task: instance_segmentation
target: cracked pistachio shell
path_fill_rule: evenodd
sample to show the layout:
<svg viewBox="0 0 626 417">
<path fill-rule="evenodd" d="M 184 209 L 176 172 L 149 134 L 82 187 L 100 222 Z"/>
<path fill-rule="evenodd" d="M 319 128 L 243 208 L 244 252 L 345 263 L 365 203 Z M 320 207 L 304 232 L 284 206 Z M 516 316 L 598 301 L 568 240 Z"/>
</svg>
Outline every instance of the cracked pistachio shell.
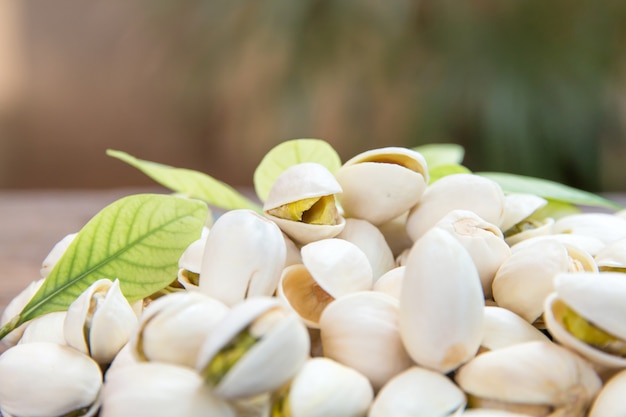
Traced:
<svg viewBox="0 0 626 417">
<path fill-rule="evenodd" d="M 361 249 L 366 255 L 372 268 L 374 282 L 383 274 L 395 267 L 395 262 L 393 254 L 383 235 L 377 227 L 365 220 L 347 218 L 343 231 L 336 237 L 353 243 Z"/>
<path fill-rule="evenodd" d="M 368 417 L 445 417 L 460 416 L 465 408 L 466 401 L 465 394 L 446 376 L 434 371 L 419 367 L 413 366 L 392 378 L 379 392 L 369 412 Z"/>
<path fill-rule="evenodd" d="M 36 281 L 33 281 L 16 296 L 11 300 L 4 310 L 0 319 L 0 325 L 3 326 L 19 314 L 39 289 L 45 280 L 43 278 Z M 8 347 L 16 345 L 22 336 L 29 323 L 24 323 L 12 331 L 0 340 L 0 343 Z"/>
<path fill-rule="evenodd" d="M 522 241 L 536 237 L 553 235 L 554 230 L 554 226 L 555 220 L 552 218 L 546 218 L 540 221 L 533 220 L 533 227 L 514 234 L 509 230 L 505 235 L 505 240 L 508 245 L 512 246 Z"/>
<path fill-rule="evenodd" d="M 306 328 L 297 316 L 284 310 L 276 298 L 264 297 L 253 297 L 235 305 L 215 327 L 201 348 L 196 364 L 196 368 L 214 388 L 216 394 L 227 399 L 247 398 L 274 391 L 292 378 L 308 358 L 310 347 L 310 340 Z M 250 346 L 236 346 L 239 340 L 253 341 Z M 228 354 L 235 349 L 239 355 L 234 359 Z"/>
<path fill-rule="evenodd" d="M 401 295 L 402 289 L 402 284 L 406 267 L 404 266 L 399 266 L 392 269 L 383 275 L 374 283 L 373 290 L 380 292 L 385 293 L 392 296 L 399 301 Z"/>
<path fill-rule="evenodd" d="M 475 355 L 482 339 L 484 297 L 478 273 L 470 256 L 460 243 L 449 233 L 438 228 L 433 228 L 416 241 L 410 253 L 406 267 L 399 307 L 400 314 L 399 318 L 401 336 L 408 352 L 417 364 L 444 373 L 452 371 Z"/>
<path fill-rule="evenodd" d="M 435 226 L 451 233 L 470 254 L 479 274 L 485 298 L 492 298 L 492 282 L 498 269 L 504 261 L 511 256 L 511 249 L 504 240 L 502 233 L 498 227 L 482 219 L 473 212 L 465 210 L 453 210 L 443 217 Z"/>
<path fill-rule="evenodd" d="M 114 373 L 107 374 L 107 378 L 102 390 L 102 400 L 101 417 L 167 417 L 174 416 L 197 417 L 211 416 L 218 417 L 235 417 L 235 413 L 227 403 L 215 395 L 194 370 L 172 364 L 153 362 L 142 362 L 117 369 Z"/>
<path fill-rule="evenodd" d="M 66 311 L 60 311 L 58 312 L 51 312 L 37 317 L 29 322 L 19 342 L 20 343 L 49 342 L 64 345 L 66 344 L 64 333 L 64 323 L 66 316 Z"/>
<path fill-rule="evenodd" d="M 322 165 L 316 163 L 308 162 L 291 166 L 281 173 L 274 183 L 263 207 L 264 214 L 279 226 L 281 230 L 298 244 L 304 244 L 321 239 L 334 237 L 341 232 L 345 224 L 345 219 L 339 214 L 334 195 L 341 193 L 342 189 L 332 173 Z M 305 204 L 308 200 L 309 204 Z"/>
<path fill-rule="evenodd" d="M 89 355 L 101 365 L 109 364 L 122 347 L 128 342 L 137 325 L 137 315 L 122 293 L 120 289 L 118 280 L 100 279 L 89 286 L 68 308 L 64 324 L 64 335 L 68 345 L 84 353 Z"/>
<path fill-rule="evenodd" d="M 626 358 L 617 352 L 613 354 L 608 351 L 610 347 L 626 353 L 626 302 L 626 281 L 623 274 L 614 272 L 603 272 L 601 273 L 577 273 L 559 274 L 554 278 L 555 292 L 546 299 L 544 316 L 548 329 L 556 340 L 585 357 L 601 368 L 626 368 Z M 605 346 L 601 349 L 579 339 L 578 335 L 574 335 L 564 326 L 565 320 L 572 320 L 571 314 L 567 313 L 567 306 L 579 316 L 596 328 L 609 335 L 588 335 L 594 342 Z M 590 334 L 590 328 L 583 330 Z M 580 323 L 576 328 L 580 330 Z"/>
<path fill-rule="evenodd" d="M 601 387 L 601 380 L 588 362 L 570 351 L 551 342 L 545 341 L 531 341 L 483 353 L 477 356 L 459 369 L 453 378 L 469 397 L 469 406 L 475 408 L 492 408 L 532 415 L 553 416 L 583 417 L 591 402 Z"/>
<path fill-rule="evenodd" d="M 207 296 L 197 291 L 178 291 L 159 298 L 150 303 L 140 318 L 138 329 L 131 340 L 133 352 L 139 358 L 146 361 L 156 361 L 172 363 L 194 368 L 201 345 L 216 325 L 227 313 L 229 308 L 218 300 Z"/>
<path fill-rule="evenodd" d="M 533 244 L 514 251 L 509 259 L 505 261 L 498 271 L 492 285 L 494 299 L 499 306 L 509 309 L 532 323 L 541 318 L 544 307 L 544 300 L 554 289 L 553 277 L 559 273 L 585 271 L 597 272 L 597 266 L 591 256 L 585 251 L 575 246 L 562 243 L 556 240 L 543 239 L 537 241 Z M 542 323 L 535 323 L 542 328 Z"/>
<path fill-rule="evenodd" d="M 321 336 L 324 356 L 337 361 L 358 371 L 368 378 L 376 391 L 394 376 L 414 364 L 406 351 L 399 333 L 398 318 L 398 300 L 386 294 L 372 291 L 362 291 L 341 297 L 329 305 L 321 315 L 320 322 Z"/>
<path fill-rule="evenodd" d="M 513 345 L 530 341 L 548 341 L 547 336 L 518 315 L 507 309 L 495 306 L 485 306 L 484 314 L 483 337 L 481 344 L 481 350 L 492 350 L 499 349 Z"/>
<path fill-rule="evenodd" d="M 596 397 L 589 412 L 588 417 L 622 417 L 626 415 L 626 401 L 624 401 L 624 394 L 626 391 L 626 369 L 616 374 L 607 381 Z"/>
<path fill-rule="evenodd" d="M 597 253 L 594 257 L 600 271 L 609 271 L 626 272 L 626 239 L 620 239 L 607 245 Z"/>
<path fill-rule="evenodd" d="M 605 213 L 580 213 L 563 217 L 557 220 L 554 225 L 554 233 L 568 233 L 580 235 L 596 237 L 606 244 L 625 238 L 626 238 L 626 218 Z"/>
<path fill-rule="evenodd" d="M 502 221 L 500 225 L 501 230 L 505 232 L 517 224 L 526 219 L 537 210 L 547 204 L 547 200 L 534 194 L 510 193 L 505 196 L 504 204 L 504 213 Z"/>
<path fill-rule="evenodd" d="M 372 270 L 368 259 L 364 252 L 356 245 L 346 240 L 335 238 L 329 238 L 310 243 L 301 248 L 302 264 L 289 266 L 283 270 L 278 288 L 278 296 L 284 305 L 295 311 L 308 326 L 314 328 L 319 328 L 320 315 L 329 303 L 342 296 L 358 291 L 370 290 L 373 284 Z"/>
<path fill-rule="evenodd" d="M 487 222 L 499 226 L 502 220 L 504 211 L 504 194 L 500 186 L 492 180 L 472 174 L 453 174 L 442 178 L 428 186 L 418 204 L 411 209 L 406 223 L 407 233 L 414 242 L 450 211 L 459 209 L 472 211 Z"/>
<path fill-rule="evenodd" d="M 357 155 L 346 162 L 336 173 L 336 177 L 344 192 L 337 196 L 346 216 L 367 220 L 376 226 L 387 222 L 407 211 L 417 203 L 424 192 L 429 180 L 428 168 L 424 157 L 418 152 L 407 148 L 395 147 L 388 147 L 366 151 Z"/>
<path fill-rule="evenodd" d="M 348 416 L 359 417 L 364 417 L 374 397 L 374 392 L 367 378 L 357 371 L 330 359 L 321 357 L 309 359 L 294 378 L 291 383 L 286 394 L 287 400 L 283 402 L 281 412 L 278 416 L 305 417 Z M 284 410 L 285 406 L 289 410 Z"/>
<path fill-rule="evenodd" d="M 60 259 L 74 239 L 78 233 L 72 233 L 67 235 L 54 245 L 52 249 L 44 259 L 41 266 L 40 271 L 40 277 L 45 278 L 56 264 L 59 259 Z"/>
<path fill-rule="evenodd" d="M 186 290 L 198 289 L 198 280 L 201 270 L 202 260 L 209 231 L 208 227 L 203 227 L 202 233 L 200 238 L 190 244 L 183 253 L 180 258 L 178 264 L 179 268 L 178 275 L 178 281 Z"/>
<path fill-rule="evenodd" d="M 9 349 L 0 356 L 0 408 L 3 413 L 21 417 L 52 417 L 63 416 L 76 410 L 93 408 L 91 413 L 85 415 L 93 415 L 97 409 L 97 400 L 102 384 L 102 373 L 97 363 L 89 357 L 72 348 L 51 343 L 42 342 L 19 344 Z"/>
<path fill-rule="evenodd" d="M 286 251 L 285 241 L 279 228 L 271 221 L 247 209 L 230 210 L 216 220 L 208 236 L 202 260 L 199 284 L 200 291 L 230 306 L 252 296 L 269 296 L 273 294 L 285 263 Z"/>
</svg>

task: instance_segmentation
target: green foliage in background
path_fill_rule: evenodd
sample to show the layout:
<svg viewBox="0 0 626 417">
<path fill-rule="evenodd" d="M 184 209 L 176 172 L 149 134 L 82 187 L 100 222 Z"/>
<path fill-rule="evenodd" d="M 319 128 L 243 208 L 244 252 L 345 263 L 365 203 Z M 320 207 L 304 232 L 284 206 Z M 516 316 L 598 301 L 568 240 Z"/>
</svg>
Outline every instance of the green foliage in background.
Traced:
<svg viewBox="0 0 626 417">
<path fill-rule="evenodd" d="M 144 3 L 150 14 L 150 22 L 182 74 L 172 86 L 190 136 L 202 141 L 209 131 L 237 152 L 243 166 L 254 166 L 259 156 L 282 140 L 297 137 L 321 137 L 331 142 L 344 160 L 365 149 L 393 145 L 410 147 L 433 142 L 459 143 L 466 149 L 466 164 L 476 171 L 502 171 L 546 178 L 591 191 L 602 191 L 601 175 L 607 175 L 606 157 L 626 152 L 626 134 L 619 99 L 626 87 L 625 44 L 626 3 L 620 0 L 527 2 L 519 0 L 429 0 L 421 1 L 331 0 L 187 1 L 162 0 Z"/>
</svg>

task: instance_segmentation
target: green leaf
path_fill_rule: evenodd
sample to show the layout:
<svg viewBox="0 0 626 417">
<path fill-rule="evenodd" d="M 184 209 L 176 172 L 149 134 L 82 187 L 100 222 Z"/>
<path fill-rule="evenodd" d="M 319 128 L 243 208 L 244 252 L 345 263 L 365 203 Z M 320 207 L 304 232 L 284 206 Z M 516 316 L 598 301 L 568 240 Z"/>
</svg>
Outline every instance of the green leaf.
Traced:
<svg viewBox="0 0 626 417">
<path fill-rule="evenodd" d="M 603 207 L 617 210 L 624 207 L 612 201 L 595 194 L 581 190 L 562 184 L 553 181 L 514 174 L 490 172 L 480 172 L 476 174 L 493 180 L 499 184 L 505 192 L 531 193 L 545 198 L 579 205 Z"/>
<path fill-rule="evenodd" d="M 534 219 L 541 220 L 548 218 L 556 219 L 570 215 L 579 213 L 582 211 L 576 205 L 566 202 L 562 201 L 547 199 L 548 204 L 540 208 L 531 214 L 530 218 Z"/>
<path fill-rule="evenodd" d="M 459 165 L 463 160 L 465 151 L 461 145 L 449 143 L 436 143 L 432 144 L 426 144 L 413 148 L 413 150 L 417 151 L 423 155 L 427 162 L 429 169 L 441 165 Z"/>
<path fill-rule="evenodd" d="M 444 164 L 432 167 L 432 169 L 429 165 L 429 175 L 430 177 L 429 184 L 431 184 L 443 177 L 454 174 L 471 173 L 471 171 L 466 167 L 462 165 L 456 164 Z"/>
<path fill-rule="evenodd" d="M 341 160 L 338 154 L 330 144 L 320 139 L 293 139 L 279 144 L 270 150 L 264 157 L 256 169 L 253 178 L 255 190 L 260 200 L 265 201 L 273 184 L 278 176 L 288 168 L 299 163 L 310 162 L 318 163 L 326 167 L 330 172 L 335 173 L 341 166 Z"/>
<path fill-rule="evenodd" d="M 18 316 L 0 329 L 0 339 L 21 324 L 45 313 L 65 310 L 89 285 L 101 278 L 118 279 L 123 293 L 132 302 L 148 296 L 168 285 L 176 278 L 179 258 L 189 244 L 199 238 L 208 213 L 206 204 L 200 201 L 165 195 L 141 194 L 123 198 L 104 208 L 82 228 L 45 280 L 42 286 Z"/>
<path fill-rule="evenodd" d="M 262 211 L 260 206 L 247 198 L 230 186 L 204 173 L 188 169 L 172 167 L 167 165 L 139 159 L 125 152 L 109 149 L 106 154 L 121 160 L 138 169 L 160 184 L 169 189 L 192 198 L 197 198 L 209 204 L 226 210 L 241 209 L 250 209 L 258 212 Z"/>
</svg>

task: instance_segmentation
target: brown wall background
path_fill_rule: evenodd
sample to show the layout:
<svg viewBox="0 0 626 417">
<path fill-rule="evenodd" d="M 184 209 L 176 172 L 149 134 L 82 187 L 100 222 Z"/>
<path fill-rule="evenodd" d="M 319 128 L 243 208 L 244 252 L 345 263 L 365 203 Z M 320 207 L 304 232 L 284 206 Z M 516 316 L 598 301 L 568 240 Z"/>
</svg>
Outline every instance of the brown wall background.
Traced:
<svg viewBox="0 0 626 417">
<path fill-rule="evenodd" d="M 412 146 L 432 142 L 457 142 L 467 148 L 466 165 L 475 170 L 503 170 L 550 178 L 595 191 L 626 190 L 626 175 L 621 171 L 626 153 L 625 104 L 624 4 L 615 0 L 576 3 L 560 0 L 542 6 L 518 1 L 472 0 L 461 6 L 452 1 L 320 1 L 238 1 L 108 0 L 82 1 L 5 0 L 0 6 L 0 188 L 97 188 L 153 184 L 138 172 L 104 155 L 107 148 L 120 149 L 145 159 L 200 170 L 235 185 L 250 185 L 253 171 L 265 152 L 280 141 L 300 137 L 319 137 L 331 142 L 345 160 L 359 151 L 382 146 Z"/>
</svg>

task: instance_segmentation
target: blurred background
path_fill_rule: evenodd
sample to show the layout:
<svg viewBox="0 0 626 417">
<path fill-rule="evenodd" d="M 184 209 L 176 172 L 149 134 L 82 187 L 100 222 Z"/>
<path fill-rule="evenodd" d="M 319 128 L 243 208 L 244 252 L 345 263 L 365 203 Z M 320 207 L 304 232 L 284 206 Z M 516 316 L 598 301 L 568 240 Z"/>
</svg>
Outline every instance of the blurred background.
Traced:
<svg viewBox="0 0 626 417">
<path fill-rule="evenodd" d="M 395 0 L 259 0 L 255 1 L 91 0 L 0 0 L 0 188 L 98 188 L 154 184 L 140 173 L 105 155 L 106 148 L 123 150 L 141 158 L 202 171 L 238 187 L 252 184 L 252 173 L 264 154 L 277 143 L 291 138 L 322 138 L 331 143 L 345 160 L 359 152 L 381 146 L 411 146 L 439 142 L 454 142 L 466 147 L 465 164 L 474 171 L 503 171 L 548 178 L 594 192 L 626 191 L 626 3 L 622 0 L 554 0 L 545 2 L 514 0 Z"/>
</svg>

